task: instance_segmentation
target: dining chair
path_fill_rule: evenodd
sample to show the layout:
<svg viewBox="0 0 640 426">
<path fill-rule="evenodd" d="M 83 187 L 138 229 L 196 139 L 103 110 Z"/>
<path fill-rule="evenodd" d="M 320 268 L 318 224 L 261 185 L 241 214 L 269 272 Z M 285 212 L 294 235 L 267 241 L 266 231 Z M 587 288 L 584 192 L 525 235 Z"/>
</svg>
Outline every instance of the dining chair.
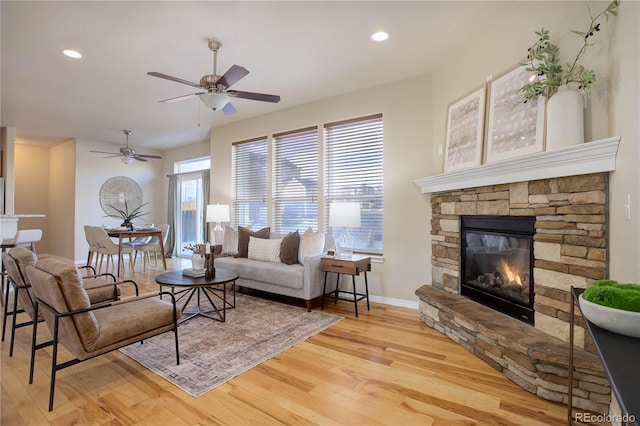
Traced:
<svg viewBox="0 0 640 426">
<path fill-rule="evenodd" d="M 158 265 L 158 259 L 157 257 L 160 252 L 160 248 L 159 237 L 155 236 L 147 243 L 139 246 L 135 248 L 136 252 L 141 252 L 143 259 L 143 272 L 146 271 L 146 267 L 147 263 L 150 263 L 150 253 L 154 253 L 155 267 L 159 266 Z M 170 225 L 166 224 L 162 224 L 157 227 L 161 230 L 163 245 L 165 245 L 167 240 L 168 232 Z M 137 253 L 134 257 L 134 262 L 137 257 Z"/>
<path fill-rule="evenodd" d="M 89 246 L 88 249 L 87 265 L 92 265 L 95 254 L 96 263 L 95 267 L 97 267 L 97 262 L 99 254 L 99 246 L 93 232 L 93 226 L 89 225 L 84 225 L 85 238 Z"/>
<path fill-rule="evenodd" d="M 4 342 L 6 330 L 7 317 L 12 316 L 11 334 L 9 356 L 13 355 L 14 342 L 16 329 L 33 324 L 34 315 L 34 302 L 31 285 L 26 275 L 26 267 L 35 264 L 38 260 L 37 255 L 25 247 L 15 247 L 2 254 L 3 263 L 6 265 L 9 285 L 13 287 L 13 301 L 9 304 L 9 291 L 5 295 L 5 310 L 3 315 L 2 336 Z M 121 293 L 120 287 L 124 282 L 117 283 L 114 274 L 107 274 L 96 275 L 92 267 L 82 267 L 77 269 L 89 272 L 83 278 L 83 285 L 88 295 L 91 305 L 108 301 L 118 300 Z M 18 322 L 18 315 L 22 313 L 26 313 L 28 317 L 27 321 Z M 126 281 L 134 285 L 136 294 L 138 290 L 133 281 Z M 42 320 L 41 316 L 37 320 Z"/>
<path fill-rule="evenodd" d="M 175 337 L 176 362 L 179 366 L 178 321 L 181 315 L 180 310 L 176 308 L 175 299 L 171 293 L 165 292 L 171 298 L 171 302 L 159 299 L 157 292 L 122 299 L 118 302 L 90 305 L 88 296 L 83 286 L 83 280 L 74 266 L 53 258 L 47 258 L 27 267 L 26 272 L 35 296 L 34 312 L 36 316 L 41 312 L 48 329 L 52 337 L 51 341 L 37 343 L 37 335 L 38 321 L 34 322 L 33 327 L 29 383 L 32 384 L 35 367 L 35 351 L 52 345 L 51 367 L 48 410 L 52 411 L 53 407 L 56 376 L 57 371 L 120 348 L 169 331 L 173 332 Z M 58 362 L 58 348 L 61 344 L 74 358 L 64 362 Z"/>
<path fill-rule="evenodd" d="M 152 238 L 153 237 L 147 236 L 143 236 L 145 237 L 137 237 L 131 241 L 123 242 L 122 245 L 123 247 L 128 246 L 126 247 L 130 247 L 134 250 L 133 253 L 133 267 L 135 267 L 135 264 L 137 259 L 137 255 L 138 251 L 136 249 L 141 246 L 150 242 Z"/>
<path fill-rule="evenodd" d="M 119 252 L 118 244 L 114 243 L 104 229 L 98 226 L 93 226 L 93 231 L 99 248 L 98 252 L 100 255 L 100 263 L 97 269 L 99 273 L 102 271 L 102 267 L 104 256 L 107 256 L 106 266 L 106 270 L 109 271 L 109 261 L 111 260 L 114 269 L 117 268 L 118 263 L 113 261 L 113 256 L 117 256 Z M 133 269 L 133 261 L 132 259 L 133 247 L 127 247 L 123 245 L 121 253 L 122 255 L 129 254 L 129 261 L 131 269 Z M 124 263 L 121 258 L 119 264 L 122 265 L 122 271 L 124 271 Z"/>
</svg>

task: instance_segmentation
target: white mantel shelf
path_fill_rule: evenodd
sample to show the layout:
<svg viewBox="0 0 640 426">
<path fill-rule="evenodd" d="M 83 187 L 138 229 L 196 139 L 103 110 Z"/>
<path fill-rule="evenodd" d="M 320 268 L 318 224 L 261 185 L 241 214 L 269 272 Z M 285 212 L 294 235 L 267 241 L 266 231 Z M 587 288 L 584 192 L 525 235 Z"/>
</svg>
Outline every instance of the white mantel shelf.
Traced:
<svg viewBox="0 0 640 426">
<path fill-rule="evenodd" d="M 615 171 L 616 163 L 616 158 L 620 137 L 610 138 L 539 153 L 479 166 L 416 179 L 412 182 L 417 185 L 423 194 L 493 185 L 528 181 L 611 171 Z"/>
</svg>

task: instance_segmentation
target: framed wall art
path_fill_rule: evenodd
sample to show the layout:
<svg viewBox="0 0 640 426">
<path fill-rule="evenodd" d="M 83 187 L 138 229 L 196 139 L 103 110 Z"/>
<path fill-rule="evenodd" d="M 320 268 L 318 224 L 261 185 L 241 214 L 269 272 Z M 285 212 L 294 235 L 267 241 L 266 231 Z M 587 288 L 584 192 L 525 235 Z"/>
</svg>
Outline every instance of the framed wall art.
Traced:
<svg viewBox="0 0 640 426">
<path fill-rule="evenodd" d="M 484 85 L 461 99 L 454 102 L 448 107 L 447 118 L 444 172 L 447 172 L 481 164 L 482 156 L 486 94 L 486 86 Z"/>
<path fill-rule="evenodd" d="M 489 94 L 486 145 L 486 163 L 489 163 L 543 151 L 544 133 L 544 100 L 541 96 L 538 102 L 533 101 L 525 102 L 518 90 L 529 81 L 530 74 L 523 66 L 518 65 L 489 82 Z"/>
</svg>

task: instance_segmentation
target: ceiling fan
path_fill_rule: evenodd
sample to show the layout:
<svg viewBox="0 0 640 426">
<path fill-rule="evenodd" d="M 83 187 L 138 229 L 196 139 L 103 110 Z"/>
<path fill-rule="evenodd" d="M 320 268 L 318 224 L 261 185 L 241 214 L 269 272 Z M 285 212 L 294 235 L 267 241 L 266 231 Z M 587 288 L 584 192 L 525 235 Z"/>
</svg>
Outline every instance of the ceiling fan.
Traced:
<svg viewBox="0 0 640 426">
<path fill-rule="evenodd" d="M 132 131 L 130 130 L 123 130 L 126 136 L 126 146 L 121 148 L 118 153 L 98 151 L 89 151 L 94 153 L 109 154 L 111 155 L 103 158 L 109 158 L 120 157 L 123 163 L 128 164 L 132 163 L 135 160 L 146 162 L 147 158 L 156 159 L 161 159 L 162 157 L 155 155 L 149 155 L 137 154 L 133 149 L 129 148 L 128 143 L 128 138 Z"/>
<path fill-rule="evenodd" d="M 213 74 L 203 76 L 198 83 L 185 80 L 165 74 L 157 72 L 147 72 L 148 75 L 169 80 L 205 90 L 204 92 L 198 92 L 177 97 L 161 100 L 160 103 L 170 103 L 198 97 L 207 107 L 211 108 L 215 111 L 220 109 L 227 115 L 237 112 L 229 100 L 233 97 L 275 103 L 280 102 L 280 96 L 258 93 L 234 90 L 229 90 L 230 87 L 248 74 L 248 70 L 242 66 L 234 65 L 230 68 L 221 76 L 217 75 L 217 55 L 222 46 L 221 42 L 216 39 L 212 38 L 208 40 L 208 47 L 214 53 L 213 64 Z"/>
</svg>

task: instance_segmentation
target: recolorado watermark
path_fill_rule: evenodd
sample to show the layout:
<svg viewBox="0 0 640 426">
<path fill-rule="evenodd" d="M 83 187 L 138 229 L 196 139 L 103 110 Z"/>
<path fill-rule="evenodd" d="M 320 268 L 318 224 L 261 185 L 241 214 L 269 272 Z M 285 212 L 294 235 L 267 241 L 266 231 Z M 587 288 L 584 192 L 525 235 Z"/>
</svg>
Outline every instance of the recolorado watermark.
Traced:
<svg viewBox="0 0 640 426">
<path fill-rule="evenodd" d="M 623 424 L 630 424 L 635 423 L 636 419 L 635 415 L 631 414 L 601 414 L 591 413 L 585 412 L 587 413 L 574 413 L 574 421 L 584 423 L 600 423 Z"/>
</svg>

